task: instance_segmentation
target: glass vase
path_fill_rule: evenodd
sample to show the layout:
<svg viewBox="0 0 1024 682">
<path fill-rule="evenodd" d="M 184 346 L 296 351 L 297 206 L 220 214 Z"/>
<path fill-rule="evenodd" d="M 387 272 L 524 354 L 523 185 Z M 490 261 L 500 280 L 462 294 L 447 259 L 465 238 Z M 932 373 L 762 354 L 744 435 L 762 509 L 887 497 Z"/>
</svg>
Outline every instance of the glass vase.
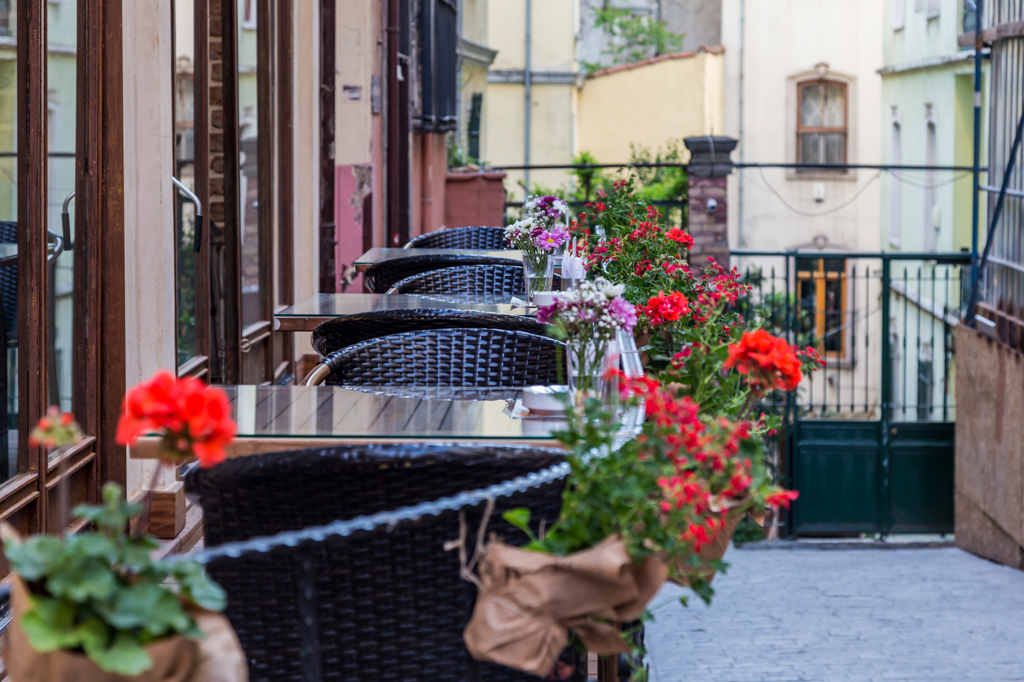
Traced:
<svg viewBox="0 0 1024 682">
<path fill-rule="evenodd" d="M 567 375 L 569 390 L 574 403 L 578 404 L 587 396 L 593 394 L 596 387 L 596 379 L 599 367 L 599 356 L 597 346 L 591 342 L 580 340 L 571 340 L 566 342 L 568 360 L 567 365 Z"/>
<path fill-rule="evenodd" d="M 540 291 L 551 291 L 554 268 L 554 258 L 549 254 L 531 254 L 523 253 L 524 278 L 528 302 L 533 306 L 536 293 Z"/>
</svg>

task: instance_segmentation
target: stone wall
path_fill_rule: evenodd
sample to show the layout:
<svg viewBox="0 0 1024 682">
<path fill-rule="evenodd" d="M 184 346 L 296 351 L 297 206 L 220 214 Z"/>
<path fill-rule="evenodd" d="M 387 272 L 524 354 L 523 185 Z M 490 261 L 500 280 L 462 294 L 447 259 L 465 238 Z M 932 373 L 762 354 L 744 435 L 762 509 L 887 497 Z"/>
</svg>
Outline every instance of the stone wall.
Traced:
<svg viewBox="0 0 1024 682">
<path fill-rule="evenodd" d="M 957 414 L 956 434 L 955 525 L 956 544 L 961 548 L 994 561 L 1020 569 L 1024 568 L 1024 355 L 975 330 L 962 325 L 956 329 L 957 364 L 956 394 Z"/>
</svg>

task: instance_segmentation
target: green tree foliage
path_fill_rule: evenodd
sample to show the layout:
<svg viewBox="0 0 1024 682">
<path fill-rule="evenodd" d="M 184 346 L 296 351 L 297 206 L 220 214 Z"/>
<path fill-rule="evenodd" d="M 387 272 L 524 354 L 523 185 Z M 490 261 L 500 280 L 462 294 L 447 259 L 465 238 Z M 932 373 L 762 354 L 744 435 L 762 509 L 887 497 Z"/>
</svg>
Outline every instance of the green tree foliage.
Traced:
<svg viewBox="0 0 1024 682">
<path fill-rule="evenodd" d="M 601 53 L 611 58 L 611 65 L 631 64 L 661 55 L 679 51 L 682 47 L 685 34 L 670 32 L 666 22 L 643 15 L 636 15 L 632 10 L 605 6 L 594 9 L 595 27 L 604 31 L 611 39 L 609 46 Z M 600 69 L 600 65 L 585 62 L 584 67 L 590 72 Z"/>
</svg>

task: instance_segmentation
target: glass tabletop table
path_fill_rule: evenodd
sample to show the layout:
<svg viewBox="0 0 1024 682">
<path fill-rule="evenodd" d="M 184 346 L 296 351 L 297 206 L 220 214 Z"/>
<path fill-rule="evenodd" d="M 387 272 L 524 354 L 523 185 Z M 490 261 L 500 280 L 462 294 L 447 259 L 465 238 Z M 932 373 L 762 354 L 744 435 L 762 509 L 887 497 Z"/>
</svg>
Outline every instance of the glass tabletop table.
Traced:
<svg viewBox="0 0 1024 682">
<path fill-rule="evenodd" d="M 518 401 L 519 391 L 512 389 L 474 389 L 402 388 L 356 390 L 341 387 L 247 386 L 222 386 L 231 401 L 232 416 L 238 423 L 237 439 L 228 449 L 228 457 L 317 446 L 379 442 L 432 442 L 558 445 L 551 433 L 566 427 L 560 416 L 531 416 Z M 629 408 L 622 413 L 622 437 L 634 435 L 643 417 L 641 408 Z M 146 459 L 156 457 L 159 438 L 147 437 L 131 450 L 132 459 Z"/>
<path fill-rule="evenodd" d="M 330 319 L 376 311 L 425 309 L 440 310 L 461 310 L 514 315 L 533 315 L 537 309 L 513 304 L 513 297 L 481 294 L 467 295 L 425 294 L 418 295 L 404 294 L 317 294 L 303 301 L 275 312 L 273 328 L 277 331 L 313 331 L 318 324 Z"/>
<path fill-rule="evenodd" d="M 393 248 L 372 248 L 357 259 L 353 264 L 358 272 L 365 272 L 371 265 L 390 260 L 435 255 L 458 256 L 458 255 L 497 258 L 518 262 L 522 262 L 522 252 L 518 250 L 472 250 L 450 249 L 415 249 Z"/>
</svg>

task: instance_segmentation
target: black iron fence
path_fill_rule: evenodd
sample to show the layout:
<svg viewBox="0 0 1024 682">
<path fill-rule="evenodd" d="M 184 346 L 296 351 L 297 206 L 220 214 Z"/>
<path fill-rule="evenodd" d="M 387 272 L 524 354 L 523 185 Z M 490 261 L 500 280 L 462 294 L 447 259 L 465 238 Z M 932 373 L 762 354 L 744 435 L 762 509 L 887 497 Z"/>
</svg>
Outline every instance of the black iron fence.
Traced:
<svg viewBox="0 0 1024 682">
<path fill-rule="evenodd" d="M 955 420 L 955 352 L 952 331 L 962 317 L 969 297 L 965 293 L 970 277 L 970 253 L 926 254 L 826 252 L 774 252 L 733 250 L 732 259 L 753 291 L 741 304 L 745 313 L 765 321 L 769 329 L 795 345 L 814 348 L 828 364 L 824 369 L 807 378 L 787 405 L 779 398 L 767 405 L 776 409 L 793 408 L 798 419 L 834 418 L 897 421 L 945 422 Z"/>
</svg>

